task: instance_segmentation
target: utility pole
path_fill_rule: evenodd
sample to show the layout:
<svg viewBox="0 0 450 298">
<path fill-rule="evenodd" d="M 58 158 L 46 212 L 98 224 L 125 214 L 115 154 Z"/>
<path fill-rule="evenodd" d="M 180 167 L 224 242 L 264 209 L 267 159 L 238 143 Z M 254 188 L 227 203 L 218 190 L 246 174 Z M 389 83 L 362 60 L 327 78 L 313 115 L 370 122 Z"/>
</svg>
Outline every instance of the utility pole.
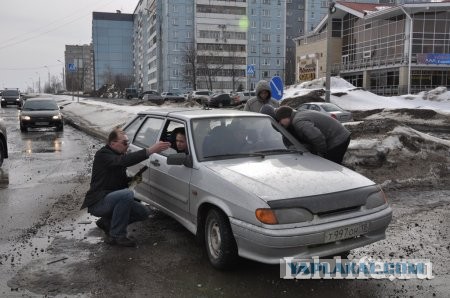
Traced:
<svg viewBox="0 0 450 298">
<path fill-rule="evenodd" d="M 330 102 L 330 98 L 331 92 L 330 90 L 331 86 L 331 67 L 332 39 L 332 14 L 336 11 L 335 4 L 334 2 L 330 2 L 329 9 L 328 7 L 327 28 L 327 46 L 326 67 L 326 83 L 325 98 L 325 102 Z"/>
</svg>

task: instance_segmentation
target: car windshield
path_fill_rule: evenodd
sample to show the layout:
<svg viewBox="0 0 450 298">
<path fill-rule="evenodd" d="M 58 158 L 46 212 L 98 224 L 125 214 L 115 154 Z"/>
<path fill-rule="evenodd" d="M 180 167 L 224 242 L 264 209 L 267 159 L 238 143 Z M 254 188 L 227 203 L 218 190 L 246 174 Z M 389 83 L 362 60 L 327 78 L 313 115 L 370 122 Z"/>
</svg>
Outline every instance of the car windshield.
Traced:
<svg viewBox="0 0 450 298">
<path fill-rule="evenodd" d="M 27 100 L 23 106 L 23 110 L 57 110 L 58 108 L 58 106 L 55 101 L 51 100 Z"/>
<path fill-rule="evenodd" d="M 320 106 L 327 112 L 340 111 L 344 111 L 341 108 L 333 104 L 327 103 L 323 104 Z"/>
<path fill-rule="evenodd" d="M 192 128 L 194 143 L 199 161 L 236 158 L 251 156 L 259 156 L 263 157 L 272 154 L 280 154 L 305 151 L 301 144 L 297 142 L 289 135 L 283 132 L 283 129 L 268 117 L 257 117 L 242 116 L 238 117 L 223 117 L 200 119 L 193 120 L 192 124 Z"/>
<path fill-rule="evenodd" d="M 2 92 L 2 96 L 17 96 L 19 95 L 19 91 L 15 90 L 5 90 Z"/>
</svg>

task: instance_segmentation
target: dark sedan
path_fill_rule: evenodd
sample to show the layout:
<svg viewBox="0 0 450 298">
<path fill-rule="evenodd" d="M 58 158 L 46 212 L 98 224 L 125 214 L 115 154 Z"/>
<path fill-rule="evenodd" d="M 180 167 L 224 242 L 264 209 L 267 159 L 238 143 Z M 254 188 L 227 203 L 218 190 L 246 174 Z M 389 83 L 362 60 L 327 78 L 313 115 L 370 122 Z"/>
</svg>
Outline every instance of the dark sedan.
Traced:
<svg viewBox="0 0 450 298">
<path fill-rule="evenodd" d="M 20 131 L 25 132 L 30 128 L 52 127 L 56 127 L 57 131 L 62 131 L 64 123 L 62 115 L 60 111 L 63 107 L 59 107 L 54 99 L 44 99 L 37 98 L 33 99 L 28 99 L 23 105 L 21 109 L 19 117 L 20 125 Z"/>
<path fill-rule="evenodd" d="M 208 106 L 213 107 L 218 107 L 220 108 L 225 106 L 229 106 L 232 104 L 232 100 L 231 96 L 227 93 L 218 93 L 220 94 L 215 94 L 209 99 L 208 100 Z"/>
</svg>

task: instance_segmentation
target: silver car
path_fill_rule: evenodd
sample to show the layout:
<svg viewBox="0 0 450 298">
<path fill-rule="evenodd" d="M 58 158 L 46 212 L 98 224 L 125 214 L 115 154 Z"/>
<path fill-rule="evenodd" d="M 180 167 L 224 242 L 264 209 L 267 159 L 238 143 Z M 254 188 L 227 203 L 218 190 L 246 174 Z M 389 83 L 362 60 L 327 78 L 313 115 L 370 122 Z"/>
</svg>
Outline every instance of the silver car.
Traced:
<svg viewBox="0 0 450 298">
<path fill-rule="evenodd" d="M 267 115 L 233 110 L 196 109 L 176 108 L 142 111 L 124 127 L 131 141 L 130 150 L 135 151 L 151 145 L 160 140 L 174 142 L 174 132 L 183 127 L 187 133 L 188 153 L 177 153 L 172 148 L 159 154 L 152 154 L 148 160 L 129 168 L 130 176 L 146 165 L 150 168 L 143 175 L 143 182 L 135 188 L 137 198 L 154 206 L 176 219 L 204 243 L 210 261 L 214 267 L 221 269 L 234 265 L 239 256 L 269 264 L 279 264 L 282 257 L 334 256 L 385 238 L 385 231 L 391 221 L 392 211 L 380 186 L 358 173 L 310 153 L 282 127 Z"/>
<path fill-rule="evenodd" d="M 310 103 L 305 103 L 300 105 L 297 109 L 304 109 L 315 110 L 329 115 L 333 118 L 341 122 L 341 123 L 353 121 L 352 113 L 344 110 L 338 106 L 332 103 L 322 102 L 308 102 Z"/>
</svg>

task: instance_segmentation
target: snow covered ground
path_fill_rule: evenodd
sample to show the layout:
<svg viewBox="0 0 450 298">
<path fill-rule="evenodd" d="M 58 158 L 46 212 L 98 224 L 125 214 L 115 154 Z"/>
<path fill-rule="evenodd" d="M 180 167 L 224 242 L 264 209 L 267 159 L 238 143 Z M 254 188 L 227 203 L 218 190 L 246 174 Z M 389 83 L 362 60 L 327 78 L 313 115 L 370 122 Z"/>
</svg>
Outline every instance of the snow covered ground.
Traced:
<svg viewBox="0 0 450 298">
<path fill-rule="evenodd" d="M 345 124 L 352 133 L 352 139 L 344 161 L 345 165 L 365 175 L 386 187 L 399 187 L 417 185 L 448 187 L 450 180 L 450 92 L 444 88 L 439 88 L 430 92 L 423 92 L 417 95 L 390 97 L 383 97 L 357 88 L 340 78 L 332 78 L 331 91 L 331 101 L 345 109 L 353 111 L 366 111 L 367 113 L 361 121 Z M 113 128 L 124 124 L 135 114 L 142 110 L 179 106 L 181 104 L 167 103 L 161 106 L 142 105 L 141 102 L 121 100 L 120 105 L 114 104 L 107 101 L 81 98 L 72 100 L 72 96 L 55 96 L 64 107 L 63 112 L 74 121 L 76 125 L 102 138 Z M 324 89 L 324 78 L 286 88 L 283 100 L 308 93 L 313 90 Z"/>
</svg>

